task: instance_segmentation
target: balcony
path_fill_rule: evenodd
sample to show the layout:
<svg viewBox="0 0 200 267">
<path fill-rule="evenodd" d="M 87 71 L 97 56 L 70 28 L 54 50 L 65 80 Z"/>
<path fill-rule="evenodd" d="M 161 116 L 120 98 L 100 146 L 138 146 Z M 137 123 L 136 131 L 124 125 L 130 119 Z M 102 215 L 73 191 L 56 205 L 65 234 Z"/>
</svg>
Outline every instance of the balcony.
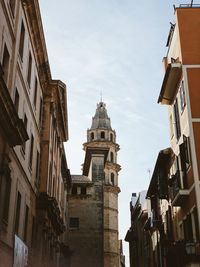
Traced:
<svg viewBox="0 0 200 267">
<path fill-rule="evenodd" d="M 170 63 L 172 64 L 168 64 L 165 74 L 160 93 L 158 100 L 158 103 L 169 105 L 171 105 L 173 101 L 175 96 L 178 89 L 178 84 L 181 78 L 182 74 L 182 70 L 181 63 Z"/>
<path fill-rule="evenodd" d="M 200 243 L 198 242 L 189 242 L 182 240 L 178 240 L 180 241 L 170 242 L 165 246 L 168 259 L 172 259 L 167 263 L 169 264 L 174 263 L 172 264 L 176 264 L 172 266 L 191 266 L 188 264 L 195 263 L 199 263 L 200 261 Z"/>
<path fill-rule="evenodd" d="M 183 204 L 187 199 L 189 195 L 189 191 L 186 187 L 183 182 L 183 180 L 180 175 L 180 171 L 177 171 L 175 175 L 172 176 L 170 183 L 170 196 L 172 203 L 173 206 L 182 206 Z"/>
<path fill-rule="evenodd" d="M 199 262 L 200 260 L 200 243 L 198 242 L 193 243 L 195 242 L 191 243 L 185 243 L 185 246 L 187 257 L 188 262 Z"/>
<path fill-rule="evenodd" d="M 64 222 L 61 216 L 57 201 L 54 197 L 50 197 L 47 193 L 43 192 L 42 192 L 37 199 L 37 209 L 41 209 L 46 210 L 51 221 L 53 227 L 55 231 L 58 235 L 62 234 L 65 230 L 65 227 Z"/>
<path fill-rule="evenodd" d="M 1 64 L 0 65 L 0 115 L 1 113 L 0 120 L 0 124 L 2 127 L 2 131 L 3 131 L 10 146 L 22 145 L 25 142 L 29 139 L 25 126 L 23 122 L 19 117 L 16 111 L 15 107 L 11 98 L 6 84 L 3 78 L 3 70 Z"/>
</svg>

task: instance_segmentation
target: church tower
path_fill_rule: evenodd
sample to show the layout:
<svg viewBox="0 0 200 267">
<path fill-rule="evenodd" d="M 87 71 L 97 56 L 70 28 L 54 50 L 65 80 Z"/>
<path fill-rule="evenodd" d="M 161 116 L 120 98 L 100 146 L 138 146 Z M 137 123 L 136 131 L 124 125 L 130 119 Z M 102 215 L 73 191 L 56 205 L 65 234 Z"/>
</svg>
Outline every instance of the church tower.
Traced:
<svg viewBox="0 0 200 267">
<path fill-rule="evenodd" d="M 116 142 L 116 134 L 111 125 L 110 119 L 108 116 L 105 103 L 101 102 L 97 104 L 96 112 L 92 120 L 92 125 L 87 131 L 87 142 L 82 145 L 85 152 L 85 158 L 83 166 L 83 171 L 82 175 L 72 175 L 72 188 L 69 197 L 69 245 L 71 252 L 71 263 L 70 267 L 80 267 L 84 266 L 91 267 L 119 267 L 119 261 L 118 220 L 118 194 L 120 191 L 118 185 L 118 173 L 120 170 L 120 165 L 117 164 L 117 153 L 119 150 L 119 146 Z"/>
<path fill-rule="evenodd" d="M 103 194 L 103 245 L 104 263 L 104 267 L 108 267 L 119 266 L 119 259 L 118 236 L 118 194 L 120 190 L 118 186 L 118 173 L 120 170 L 120 166 L 117 162 L 117 153 L 119 150 L 119 146 L 116 142 L 116 132 L 112 129 L 111 124 L 110 118 L 108 116 L 105 103 L 100 102 L 97 106 L 95 115 L 92 119 L 92 123 L 91 128 L 87 130 L 87 143 L 84 144 L 84 150 L 95 148 L 96 168 L 99 169 L 101 162 L 96 158 L 100 157 L 102 149 L 107 149 L 108 153 L 104 163 L 104 173 L 102 177 L 98 177 L 97 180 L 102 180 Z"/>
</svg>

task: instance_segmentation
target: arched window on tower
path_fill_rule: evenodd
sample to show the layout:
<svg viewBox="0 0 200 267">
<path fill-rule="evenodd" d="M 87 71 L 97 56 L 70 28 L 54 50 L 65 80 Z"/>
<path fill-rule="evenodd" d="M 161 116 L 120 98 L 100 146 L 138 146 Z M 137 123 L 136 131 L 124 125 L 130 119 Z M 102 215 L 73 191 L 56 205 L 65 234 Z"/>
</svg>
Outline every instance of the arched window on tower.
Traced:
<svg viewBox="0 0 200 267">
<path fill-rule="evenodd" d="M 101 139 L 104 139 L 105 137 L 105 132 L 103 131 L 102 130 L 100 135 Z"/>
<path fill-rule="evenodd" d="M 81 193 L 82 195 L 86 195 L 86 191 L 87 193 L 86 189 L 86 188 L 87 187 L 83 186 L 81 188 Z"/>
<path fill-rule="evenodd" d="M 110 141 L 113 142 L 113 135 L 114 134 L 110 133 Z"/>
<path fill-rule="evenodd" d="M 114 160 L 114 153 L 112 152 L 110 152 L 110 160 L 113 164 Z"/>
<path fill-rule="evenodd" d="M 115 177 L 114 173 L 111 173 L 111 183 L 114 187 L 115 183 Z"/>
<path fill-rule="evenodd" d="M 94 141 L 94 133 L 93 131 L 90 135 L 92 141 L 93 139 Z"/>
</svg>

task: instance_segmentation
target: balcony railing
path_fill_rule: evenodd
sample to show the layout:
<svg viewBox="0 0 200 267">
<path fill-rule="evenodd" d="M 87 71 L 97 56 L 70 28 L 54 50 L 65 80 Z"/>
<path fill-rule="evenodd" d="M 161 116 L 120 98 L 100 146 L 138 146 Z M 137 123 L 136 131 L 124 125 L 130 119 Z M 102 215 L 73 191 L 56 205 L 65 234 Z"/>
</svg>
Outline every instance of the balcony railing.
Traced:
<svg viewBox="0 0 200 267">
<path fill-rule="evenodd" d="M 200 243 L 198 242 L 188 242 L 183 240 L 179 240 L 179 241 L 168 243 L 165 247 L 167 255 L 168 253 L 168 258 L 173 258 L 173 263 L 176 263 L 178 267 L 179 266 L 188 266 L 188 264 L 200 262 Z"/>
<path fill-rule="evenodd" d="M 182 8 L 190 8 L 188 7 L 193 8 L 191 7 L 196 8 L 200 8 L 200 4 L 196 4 L 190 3 L 192 4 L 180 4 L 179 7 Z"/>
<path fill-rule="evenodd" d="M 189 194 L 189 190 L 186 187 L 183 181 L 183 175 L 181 178 L 181 174 L 180 171 L 177 171 L 175 175 L 173 175 L 172 179 L 171 177 L 170 193 L 170 197 L 172 201 L 172 205 L 175 206 L 182 206 L 184 202 L 187 198 Z"/>
</svg>

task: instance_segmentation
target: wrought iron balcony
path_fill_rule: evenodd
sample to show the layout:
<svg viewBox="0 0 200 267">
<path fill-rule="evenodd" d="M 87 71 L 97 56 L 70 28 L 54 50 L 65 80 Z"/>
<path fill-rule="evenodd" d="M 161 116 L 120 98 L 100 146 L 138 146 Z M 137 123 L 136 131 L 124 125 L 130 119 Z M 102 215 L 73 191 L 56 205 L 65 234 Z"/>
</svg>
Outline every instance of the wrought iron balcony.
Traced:
<svg viewBox="0 0 200 267">
<path fill-rule="evenodd" d="M 172 176 L 170 183 L 170 191 L 169 189 L 170 196 L 172 203 L 173 206 L 182 206 L 184 202 L 188 197 L 189 195 L 189 191 L 186 187 L 183 182 L 183 180 L 180 174 L 180 171 L 177 171 L 175 175 Z"/>
<path fill-rule="evenodd" d="M 0 118 L 0 122 L 2 130 L 4 133 L 10 146 L 22 145 L 25 142 L 29 139 L 28 133 L 27 132 L 23 121 L 19 117 L 16 110 L 12 100 L 6 84 L 3 77 L 3 70 L 1 64 L 0 65 L 0 114 L 1 114 Z"/>
<path fill-rule="evenodd" d="M 200 243 L 198 242 L 191 242 L 182 240 L 178 240 L 180 241 L 170 242 L 167 244 L 165 244 L 165 248 L 167 256 L 169 259 L 173 259 L 173 264 L 175 264 L 178 266 L 190 266 L 191 263 L 199 263 L 200 261 Z"/>
<path fill-rule="evenodd" d="M 200 260 L 200 243 L 198 242 L 196 242 L 188 243 L 186 241 L 185 246 L 187 257 L 188 262 L 199 262 Z"/>
</svg>

